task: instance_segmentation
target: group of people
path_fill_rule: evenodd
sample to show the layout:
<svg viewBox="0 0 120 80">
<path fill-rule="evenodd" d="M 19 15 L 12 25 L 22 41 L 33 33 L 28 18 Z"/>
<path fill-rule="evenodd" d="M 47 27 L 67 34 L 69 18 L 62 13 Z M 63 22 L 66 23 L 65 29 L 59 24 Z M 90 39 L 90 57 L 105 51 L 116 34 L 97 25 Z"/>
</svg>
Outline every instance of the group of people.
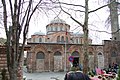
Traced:
<svg viewBox="0 0 120 80">
<path fill-rule="evenodd" d="M 113 72 L 118 73 L 119 65 L 116 63 L 112 63 L 112 64 L 113 65 L 109 64 L 109 67 L 107 72 Z"/>
<path fill-rule="evenodd" d="M 95 71 L 92 71 L 92 73 L 94 73 L 92 76 L 90 76 L 90 73 L 89 76 L 83 73 L 78 66 L 76 67 L 76 66 L 74 66 L 72 67 L 72 70 L 69 71 L 69 72 L 66 73 L 64 80 L 94 80 L 93 78 L 90 77 L 95 77 L 93 75 L 98 75 L 97 79 L 98 78 L 98 80 L 109 80 L 109 78 L 115 79 L 115 75 L 112 75 L 111 77 L 108 77 L 108 76 L 103 76 L 103 74 L 109 74 L 110 72 L 112 72 L 112 74 L 114 74 L 114 73 L 117 74 L 119 68 L 119 65 L 114 63 L 112 65 L 109 65 L 109 68 L 106 69 L 101 69 L 101 73 L 99 75 L 97 73 L 96 69 Z M 96 78 L 95 80 L 97 80 Z M 101 76 L 100 76 L 101 75 Z M 113 78 L 112 77 L 113 77 Z"/>
</svg>

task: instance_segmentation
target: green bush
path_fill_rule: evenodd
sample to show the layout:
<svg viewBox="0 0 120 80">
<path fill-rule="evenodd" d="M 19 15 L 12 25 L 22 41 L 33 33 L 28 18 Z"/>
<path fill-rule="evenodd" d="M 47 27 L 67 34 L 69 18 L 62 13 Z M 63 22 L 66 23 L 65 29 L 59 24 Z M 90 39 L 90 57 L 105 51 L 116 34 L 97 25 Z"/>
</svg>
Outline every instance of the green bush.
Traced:
<svg viewBox="0 0 120 80">
<path fill-rule="evenodd" d="M 117 80 L 120 80 L 120 66 L 119 66 L 118 77 L 117 75 Z"/>
<path fill-rule="evenodd" d="M 70 71 L 75 71 L 75 67 L 71 67 Z"/>
</svg>

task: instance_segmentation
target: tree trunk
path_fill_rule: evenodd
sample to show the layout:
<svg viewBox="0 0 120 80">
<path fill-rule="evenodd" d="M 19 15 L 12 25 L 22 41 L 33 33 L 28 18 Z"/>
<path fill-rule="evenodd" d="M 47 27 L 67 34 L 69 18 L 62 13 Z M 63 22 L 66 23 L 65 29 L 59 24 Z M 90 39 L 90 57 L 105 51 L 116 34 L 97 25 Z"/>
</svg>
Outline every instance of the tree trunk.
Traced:
<svg viewBox="0 0 120 80">
<path fill-rule="evenodd" d="M 84 42 L 83 46 L 84 50 L 84 54 L 83 67 L 83 73 L 87 74 L 89 65 L 88 64 L 89 60 L 88 62 L 88 45 L 89 47 L 88 42 L 88 30 L 86 29 L 84 29 Z"/>
<path fill-rule="evenodd" d="M 19 80 L 17 78 L 17 74 L 15 69 L 13 68 L 14 69 L 10 69 L 9 73 L 10 77 L 10 80 Z"/>
<path fill-rule="evenodd" d="M 14 3 L 10 0 L 7 2 L 7 0 L 1 0 L 3 7 L 2 5 L 3 15 L 3 20 L 5 21 L 3 21 L 6 34 L 7 40 L 6 49 L 7 47 L 6 51 L 7 55 L 7 64 L 10 80 L 18 80 L 18 77 L 22 77 L 22 75 L 20 75 L 22 71 L 21 72 L 22 68 L 21 66 L 23 59 L 23 55 L 25 43 L 27 38 L 26 39 L 28 32 L 29 27 L 29 23 L 30 21 L 32 16 L 40 4 L 42 0 L 38 0 L 40 1 L 33 7 L 32 8 L 33 2 L 33 0 L 28 0 L 28 5 L 24 6 L 26 7 L 26 11 L 24 8 L 23 10 L 24 5 L 24 3 L 23 5 L 24 0 L 14 0 Z M 19 40 L 21 35 L 23 35 L 23 39 L 22 46 L 20 46 Z M 8 26 L 8 21 L 10 22 L 11 24 L 11 26 Z M 9 14 L 7 14 L 8 9 L 10 9 Z M 8 16 L 12 19 L 10 19 L 8 20 Z M 9 5 L 5 4 L 8 3 Z M 20 33 L 24 32 L 23 33 L 23 34 Z M 19 80 L 21 80 L 20 78 Z"/>
<path fill-rule="evenodd" d="M 89 47 L 88 42 L 88 0 L 85 0 L 85 17 L 83 29 L 84 35 L 84 42 L 83 46 L 84 50 L 84 54 L 83 67 L 83 73 L 87 74 L 89 65 L 88 64 L 88 45 Z"/>
</svg>

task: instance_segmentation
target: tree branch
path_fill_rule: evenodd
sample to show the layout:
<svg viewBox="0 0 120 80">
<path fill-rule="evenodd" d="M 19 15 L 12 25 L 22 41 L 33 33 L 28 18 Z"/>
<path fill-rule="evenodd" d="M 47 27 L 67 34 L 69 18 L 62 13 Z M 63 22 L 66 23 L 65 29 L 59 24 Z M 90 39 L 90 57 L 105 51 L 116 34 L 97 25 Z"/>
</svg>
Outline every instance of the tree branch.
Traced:
<svg viewBox="0 0 120 80">
<path fill-rule="evenodd" d="M 30 11 L 32 3 L 32 0 L 30 0 L 29 3 L 26 13 L 26 17 L 27 17 L 25 26 L 23 30 L 24 30 L 23 33 L 23 40 L 22 47 L 20 51 L 20 53 L 18 59 L 18 63 L 19 63 L 21 59 L 23 52 L 22 54 L 24 47 L 26 38 L 25 33 L 26 30 L 28 26 L 28 23 L 27 22 L 29 18 Z M 23 16 L 23 18 L 24 18 L 24 17 Z"/>
<path fill-rule="evenodd" d="M 117 33 L 120 29 L 116 30 L 116 31 L 111 33 L 106 31 L 94 30 L 89 28 L 90 30 L 98 32 L 103 32 L 109 34 L 113 34 Z"/>
<path fill-rule="evenodd" d="M 85 6 L 81 5 L 70 4 L 68 3 L 58 1 L 60 2 L 54 2 L 51 0 L 49 0 L 53 3 L 60 4 L 70 5 L 74 6 L 78 6 L 79 8 L 79 6 L 83 8 L 85 8 Z"/>
<path fill-rule="evenodd" d="M 11 16 L 13 20 L 13 11 L 12 4 L 11 0 L 9 0 L 11 12 Z"/>
<path fill-rule="evenodd" d="M 82 24 L 74 18 L 71 16 L 69 17 L 72 19 L 81 26 L 83 27 L 83 24 Z"/>
<path fill-rule="evenodd" d="M 61 5 L 60 3 L 60 7 L 63 12 L 70 16 L 70 18 L 80 25 L 81 26 L 83 27 L 83 24 L 82 24 L 74 18 L 73 19 L 72 15 L 65 11 L 61 6 Z"/>
<path fill-rule="evenodd" d="M 10 65 L 12 65 L 11 62 L 11 56 L 10 58 L 11 54 L 10 56 L 11 52 L 10 48 L 11 50 L 10 42 L 11 37 L 10 33 L 9 35 L 10 31 L 8 31 L 7 26 L 7 13 L 6 4 L 5 0 L 1 0 L 1 1 L 3 5 L 3 14 L 4 22 L 4 26 L 6 34 L 7 40 L 7 49 L 6 47 L 7 51 L 7 61 L 8 71 L 10 71 Z"/>
<path fill-rule="evenodd" d="M 91 13 L 103 8 L 110 5 L 114 0 L 112 1 L 108 4 L 102 6 L 96 9 L 90 11 L 87 13 Z"/>
<path fill-rule="evenodd" d="M 9 32 L 8 34 L 7 23 L 7 15 L 6 4 L 4 0 L 1 0 L 3 5 L 3 12 L 4 22 L 4 26 L 6 34 L 7 38 L 8 36 Z"/>
<path fill-rule="evenodd" d="M 23 33 L 23 43 L 21 49 L 22 49 L 20 53 L 21 53 L 19 56 L 18 62 L 20 62 L 20 58 L 22 57 L 22 54 L 26 40 L 26 36 L 28 32 L 29 27 L 29 23 L 34 12 L 35 12 L 42 0 L 40 0 L 33 10 L 31 14 L 30 13 L 32 2 L 32 0 L 30 0 L 28 8 L 28 12 L 26 21 Z"/>
<path fill-rule="evenodd" d="M 77 11 L 81 12 L 85 12 L 86 11 L 78 10 L 77 10 L 70 8 L 69 9 L 65 7 L 62 7 L 68 9 L 68 10 L 72 10 L 77 12 Z"/>
<path fill-rule="evenodd" d="M 85 6 L 81 5 L 70 4 L 62 2 L 59 3 L 62 4 L 75 6 L 79 6 L 83 8 L 85 8 Z"/>
</svg>

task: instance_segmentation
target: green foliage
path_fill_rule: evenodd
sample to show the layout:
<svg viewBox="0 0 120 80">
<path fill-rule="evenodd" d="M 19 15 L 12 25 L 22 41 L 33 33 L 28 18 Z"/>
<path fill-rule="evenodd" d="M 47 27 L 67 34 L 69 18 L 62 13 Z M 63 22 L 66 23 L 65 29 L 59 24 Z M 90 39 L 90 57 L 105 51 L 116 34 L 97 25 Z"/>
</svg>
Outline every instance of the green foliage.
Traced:
<svg viewBox="0 0 120 80">
<path fill-rule="evenodd" d="M 120 80 L 120 65 L 119 68 L 117 80 Z"/>
<path fill-rule="evenodd" d="M 75 67 L 71 67 L 70 71 L 75 71 Z"/>
<path fill-rule="evenodd" d="M 0 45 L 4 45 L 6 41 L 6 39 L 2 38 L 0 38 Z"/>
</svg>

